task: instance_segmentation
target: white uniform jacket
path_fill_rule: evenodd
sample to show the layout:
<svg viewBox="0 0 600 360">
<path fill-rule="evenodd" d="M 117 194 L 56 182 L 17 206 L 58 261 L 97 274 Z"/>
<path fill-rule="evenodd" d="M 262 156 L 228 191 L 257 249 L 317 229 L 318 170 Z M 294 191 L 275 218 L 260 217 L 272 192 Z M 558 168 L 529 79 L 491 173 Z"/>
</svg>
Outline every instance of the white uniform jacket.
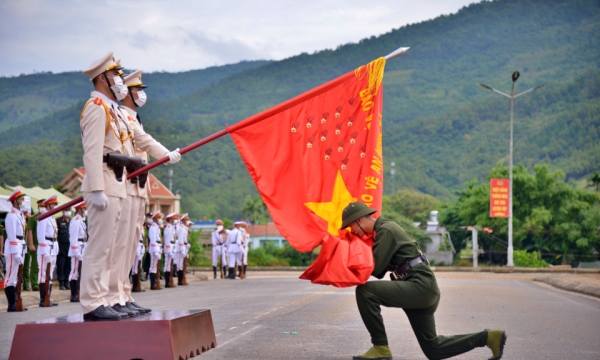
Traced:
<svg viewBox="0 0 600 360">
<path fill-rule="evenodd" d="M 160 232 L 160 228 L 157 223 L 152 223 L 149 229 L 149 253 L 153 253 L 160 254 L 162 253 L 162 246 Z"/>
<path fill-rule="evenodd" d="M 83 247 L 86 240 L 87 235 L 86 231 L 87 231 L 85 222 L 81 215 L 77 214 L 70 222 L 69 226 L 70 240 L 70 246 L 68 256 L 73 257 L 78 257 L 81 259 L 83 255 Z"/>
<path fill-rule="evenodd" d="M 37 254 L 44 255 L 58 255 L 57 236 L 57 226 L 56 221 L 54 217 L 48 217 L 38 222 L 37 229 L 38 245 Z"/>
<path fill-rule="evenodd" d="M 175 246 L 175 237 L 176 235 L 175 230 L 173 225 L 168 223 L 165 228 L 164 231 L 164 243 L 165 241 L 164 250 L 165 254 L 172 254 Z"/>
<path fill-rule="evenodd" d="M 10 212 L 6 215 L 5 222 L 5 228 L 7 235 L 5 241 L 4 254 L 19 254 L 20 257 L 24 256 L 24 251 L 23 246 L 25 245 L 24 236 L 25 221 L 22 212 L 18 209 L 12 208 Z"/>
<path fill-rule="evenodd" d="M 228 248 L 227 252 L 230 253 L 237 253 L 241 252 L 241 248 L 242 234 L 239 229 L 235 228 L 229 232 L 228 235 Z"/>
</svg>

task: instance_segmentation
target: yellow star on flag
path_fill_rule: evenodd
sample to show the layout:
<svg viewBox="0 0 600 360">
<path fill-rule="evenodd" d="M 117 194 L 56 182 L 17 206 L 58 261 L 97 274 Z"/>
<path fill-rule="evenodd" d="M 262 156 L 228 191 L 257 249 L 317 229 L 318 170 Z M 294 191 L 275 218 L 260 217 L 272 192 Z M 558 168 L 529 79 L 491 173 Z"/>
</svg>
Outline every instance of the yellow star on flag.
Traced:
<svg viewBox="0 0 600 360">
<path fill-rule="evenodd" d="M 357 199 L 352 196 L 348 190 L 344 182 L 340 171 L 338 171 L 335 182 L 331 202 L 308 202 L 303 204 L 314 212 L 318 216 L 328 222 L 328 232 L 333 235 L 338 236 L 338 231 L 342 224 L 342 218 L 341 218 L 343 210 L 350 202 L 355 202 Z"/>
</svg>

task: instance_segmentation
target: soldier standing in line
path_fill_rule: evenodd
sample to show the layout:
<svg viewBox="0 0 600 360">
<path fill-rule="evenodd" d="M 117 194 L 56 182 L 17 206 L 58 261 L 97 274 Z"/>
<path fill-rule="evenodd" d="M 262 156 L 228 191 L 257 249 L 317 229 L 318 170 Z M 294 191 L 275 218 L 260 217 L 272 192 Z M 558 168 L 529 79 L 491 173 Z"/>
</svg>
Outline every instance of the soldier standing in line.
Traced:
<svg viewBox="0 0 600 360">
<path fill-rule="evenodd" d="M 240 229 L 242 232 L 242 239 L 241 243 L 242 255 L 242 263 L 241 263 L 239 272 L 244 274 L 244 279 L 247 275 L 247 271 L 246 273 L 248 261 L 249 244 L 250 236 L 247 231 L 247 225 L 244 221 L 241 225 Z"/>
<path fill-rule="evenodd" d="M 158 262 L 161 257 L 162 249 L 161 233 L 158 221 L 162 215 L 160 211 L 156 211 L 152 216 L 150 220 L 151 224 L 149 230 L 149 251 L 151 258 L 151 262 L 149 270 L 150 272 L 151 290 L 156 290 L 156 286 L 158 267 Z"/>
<path fill-rule="evenodd" d="M 165 288 L 169 288 L 171 285 L 171 281 L 170 281 L 173 262 L 175 258 L 174 250 L 176 246 L 176 233 L 174 224 L 178 217 L 178 213 L 172 213 L 166 216 L 167 223 L 164 230 L 164 265 L 163 269 L 165 281 Z"/>
<path fill-rule="evenodd" d="M 187 224 L 189 217 L 187 213 L 182 215 L 178 224 L 176 224 L 175 229 L 177 234 L 176 251 L 176 265 L 177 271 L 178 285 L 183 285 L 183 281 L 184 273 L 183 275 L 184 264 L 187 253 L 188 233 L 188 229 Z"/>
<path fill-rule="evenodd" d="M 68 279 L 70 287 L 71 295 L 70 302 L 79 302 L 78 291 L 79 267 L 82 260 L 86 242 L 87 242 L 87 226 L 84 219 L 86 210 L 87 208 L 85 202 L 80 203 L 75 205 L 75 216 L 70 222 L 69 228 L 70 240 L 70 246 L 68 254 L 71 259 L 71 267 Z"/>
<path fill-rule="evenodd" d="M 143 231 L 143 224 L 144 212 L 150 186 L 146 186 L 148 173 L 143 173 L 127 182 L 127 200 L 124 204 L 130 209 L 124 212 L 120 220 L 120 233 L 123 234 L 128 231 L 127 239 L 132 239 L 132 242 L 123 242 L 126 262 L 122 264 L 113 263 L 115 269 L 121 268 L 121 274 L 111 272 L 111 276 L 116 276 L 121 290 L 120 299 L 115 297 L 114 301 L 118 301 L 120 305 L 134 311 L 149 312 L 150 309 L 139 306 L 132 297 L 131 292 L 132 287 L 129 281 L 129 273 L 135 260 L 140 235 Z M 127 87 L 128 94 L 121 101 L 121 110 L 126 116 L 126 122 L 133 132 L 134 157 L 140 167 L 148 163 L 148 154 L 157 159 L 168 156 L 170 165 L 178 162 L 181 157 L 177 149 L 170 153 L 165 147 L 144 131 L 141 120 L 137 110 L 146 103 L 146 95 L 144 89 L 148 87 L 142 82 L 142 71 L 138 70 L 124 77 L 124 83 Z M 137 168 L 132 167 L 127 169 L 129 173 Z"/>
<path fill-rule="evenodd" d="M 224 229 L 222 220 L 218 219 L 215 223 L 217 227 L 215 231 L 212 232 L 212 238 L 211 236 L 212 244 L 212 263 L 213 267 L 214 279 L 218 278 L 217 277 L 217 268 L 219 259 L 221 259 L 221 265 L 223 268 L 223 273 L 226 273 L 226 264 L 223 260 L 223 246 L 227 239 L 223 234 L 226 230 Z"/>
<path fill-rule="evenodd" d="M 356 298 L 359 311 L 365 325 L 371 336 L 372 348 L 364 354 L 354 357 L 354 359 L 392 359 L 381 311 L 381 306 L 402 308 L 407 316 L 421 348 L 428 359 L 442 359 L 452 357 L 486 345 L 492 350 L 492 360 L 501 359 L 506 339 L 506 333 L 501 330 L 486 330 L 477 333 L 449 336 L 437 335 L 434 314 L 440 302 L 440 293 L 435 276 L 426 258 L 421 252 L 416 241 L 409 236 L 399 225 L 382 217 L 375 218 L 371 215 L 378 211 L 368 207 L 364 203 L 355 202 L 349 204 L 342 212 L 342 229 L 351 228 L 352 233 L 360 237 L 374 235 L 373 252 L 374 267 L 372 275 L 380 279 L 384 277 L 388 270 L 393 272 L 390 276 L 393 281 L 372 281 L 356 287 Z"/>
<path fill-rule="evenodd" d="M 139 270 L 141 262 L 144 256 L 145 251 L 144 240 L 143 235 L 142 237 L 140 233 L 140 237 L 135 255 L 134 263 L 133 263 L 131 271 L 132 277 L 132 287 L 135 288 L 139 280 L 140 276 Z M 138 291 L 132 289 L 133 293 Z"/>
<path fill-rule="evenodd" d="M 70 287 L 68 279 L 71 266 L 70 262 L 71 258 L 68 256 L 70 243 L 69 225 L 71 218 L 71 209 L 66 209 L 62 212 L 63 216 L 57 219 L 57 235 L 58 251 L 56 264 L 57 276 L 59 283 L 59 290 L 69 290 Z"/>
<path fill-rule="evenodd" d="M 241 264 L 241 247 L 242 234 L 240 230 L 241 222 L 234 222 L 234 229 L 231 230 L 228 235 L 228 248 L 227 252 L 229 257 L 228 262 L 229 273 L 228 278 L 231 279 L 235 279 L 235 273 L 236 263 Z"/>
<path fill-rule="evenodd" d="M 29 291 L 30 289 L 29 285 L 31 285 L 31 291 L 39 291 L 37 279 L 38 275 L 37 248 L 38 244 L 37 233 L 37 220 L 38 214 L 34 214 L 27 219 L 27 235 L 28 251 L 26 254 L 23 269 L 24 290 Z M 41 199 L 37 201 L 38 213 L 42 213 L 45 209 L 42 204 L 46 199 Z"/>
<path fill-rule="evenodd" d="M 144 239 L 145 252 L 142 266 L 144 273 L 145 271 L 145 276 L 142 276 L 141 281 L 147 281 L 149 278 L 151 257 L 149 251 L 149 230 L 152 220 L 152 213 L 146 213 L 145 221 L 143 227 L 144 231 L 143 235 Z"/>
<path fill-rule="evenodd" d="M 19 265 L 23 264 L 26 247 L 24 239 L 24 234 L 26 225 L 21 208 L 25 206 L 24 201 L 24 194 L 18 185 L 8 199 L 12 206 L 12 210 L 6 214 L 5 223 L 6 238 L 4 242 L 4 253 L 6 270 L 4 282 L 4 290 L 8 304 L 7 312 L 13 312 L 17 311 L 16 307 L 17 301 L 17 286 L 22 286 L 18 281 L 18 277 Z"/>
<path fill-rule="evenodd" d="M 55 217 L 48 217 L 38 222 L 37 228 L 38 244 L 38 252 L 37 252 L 39 267 L 39 272 L 38 279 L 40 295 L 40 307 L 44 307 L 45 296 L 50 296 L 52 289 L 52 282 L 51 278 L 56 264 L 56 260 L 58 253 L 58 248 L 57 235 L 58 231 Z M 58 203 L 56 195 L 53 195 L 42 203 L 47 210 L 53 210 Z M 45 283 L 48 276 L 50 278 L 48 291 L 50 293 L 46 293 Z M 50 263 L 50 272 L 47 274 L 47 264 Z M 58 306 L 57 303 L 51 302 L 51 306 Z"/>
</svg>

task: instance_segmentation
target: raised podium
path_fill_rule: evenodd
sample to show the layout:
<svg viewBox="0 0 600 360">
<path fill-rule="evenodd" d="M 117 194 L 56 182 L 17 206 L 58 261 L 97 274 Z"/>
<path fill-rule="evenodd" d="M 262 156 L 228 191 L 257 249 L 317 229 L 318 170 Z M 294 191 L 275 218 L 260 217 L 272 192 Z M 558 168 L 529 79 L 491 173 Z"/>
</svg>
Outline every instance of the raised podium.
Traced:
<svg viewBox="0 0 600 360">
<path fill-rule="evenodd" d="M 163 360 L 167 359 L 184 360 L 198 355 L 216 346 L 216 338 L 210 310 L 184 310 L 180 311 L 155 311 L 130 318 L 116 321 L 103 321 L 83 322 L 83 313 L 17 325 L 9 357 L 10 360 L 27 359 L 151 359 Z"/>
</svg>

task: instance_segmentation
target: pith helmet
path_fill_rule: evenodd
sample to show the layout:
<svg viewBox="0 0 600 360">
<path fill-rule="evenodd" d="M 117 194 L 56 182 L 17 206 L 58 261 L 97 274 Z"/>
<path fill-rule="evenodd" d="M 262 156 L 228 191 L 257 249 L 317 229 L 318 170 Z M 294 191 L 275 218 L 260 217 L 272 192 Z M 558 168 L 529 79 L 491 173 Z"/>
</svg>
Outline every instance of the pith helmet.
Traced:
<svg viewBox="0 0 600 360">
<path fill-rule="evenodd" d="M 341 229 L 347 228 L 351 223 L 364 216 L 370 215 L 378 211 L 372 208 L 367 207 L 364 203 L 358 202 L 354 202 L 347 205 L 344 209 L 342 213 L 342 224 Z"/>
</svg>

